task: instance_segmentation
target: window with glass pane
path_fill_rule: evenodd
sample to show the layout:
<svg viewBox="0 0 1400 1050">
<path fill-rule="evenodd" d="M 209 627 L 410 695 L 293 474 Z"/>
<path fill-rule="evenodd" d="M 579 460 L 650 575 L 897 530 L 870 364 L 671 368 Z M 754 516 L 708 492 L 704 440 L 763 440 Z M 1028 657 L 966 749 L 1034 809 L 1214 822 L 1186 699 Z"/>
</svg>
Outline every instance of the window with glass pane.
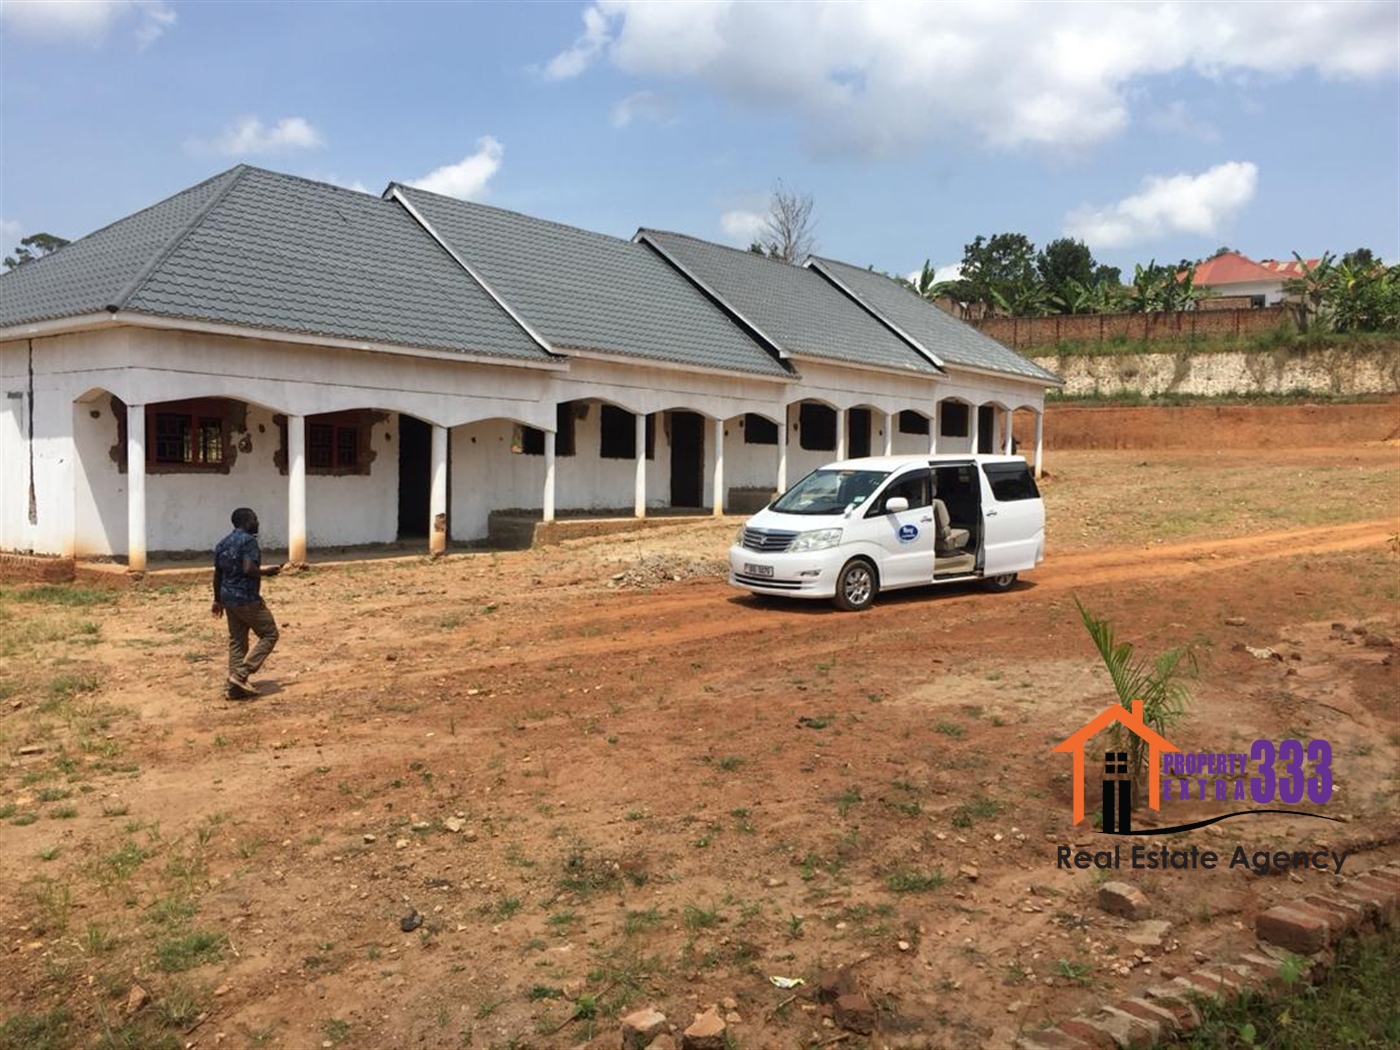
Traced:
<svg viewBox="0 0 1400 1050">
<path fill-rule="evenodd" d="M 159 413 L 155 414 L 155 462 L 181 464 L 190 462 L 190 417 L 184 414 Z"/>
<path fill-rule="evenodd" d="M 306 424 L 307 440 L 307 464 L 309 469 L 333 469 L 335 465 L 335 427 L 329 424 Z"/>
</svg>

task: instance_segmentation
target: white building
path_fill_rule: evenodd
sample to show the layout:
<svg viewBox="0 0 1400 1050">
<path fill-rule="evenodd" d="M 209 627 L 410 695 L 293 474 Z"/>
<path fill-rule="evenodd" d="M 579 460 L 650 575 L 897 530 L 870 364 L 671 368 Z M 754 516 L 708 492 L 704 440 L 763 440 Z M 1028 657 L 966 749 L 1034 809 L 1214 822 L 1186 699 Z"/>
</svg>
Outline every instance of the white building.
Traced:
<svg viewBox="0 0 1400 1050">
<path fill-rule="evenodd" d="M 241 165 L 0 277 L 0 551 L 125 558 L 132 571 L 144 569 L 148 551 L 206 550 L 226 529 L 231 509 L 249 504 L 261 515 L 264 545 L 304 561 L 309 548 L 388 542 L 417 535 L 432 549 L 485 537 L 491 511 L 518 508 L 551 520 L 561 512 L 724 507 L 750 489 L 769 494 L 825 460 L 868 452 L 1010 448 L 1010 413 L 1027 409 L 1037 417 L 1037 467 L 1044 392 L 1059 380 L 880 275 L 819 258 L 799 268 L 682 236 L 643 230 L 629 242 L 393 184 L 381 198 Z"/>
</svg>

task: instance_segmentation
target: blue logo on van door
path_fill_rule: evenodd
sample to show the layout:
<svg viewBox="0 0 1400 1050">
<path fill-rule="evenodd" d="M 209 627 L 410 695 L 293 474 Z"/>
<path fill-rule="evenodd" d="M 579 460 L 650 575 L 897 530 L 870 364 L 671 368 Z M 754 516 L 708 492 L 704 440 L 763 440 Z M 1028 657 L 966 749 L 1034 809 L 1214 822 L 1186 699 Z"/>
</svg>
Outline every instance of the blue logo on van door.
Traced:
<svg viewBox="0 0 1400 1050">
<path fill-rule="evenodd" d="M 901 542 L 906 543 L 914 541 L 919 536 L 919 530 L 917 526 L 913 524 L 906 524 L 901 526 L 898 532 L 898 537 Z"/>
</svg>

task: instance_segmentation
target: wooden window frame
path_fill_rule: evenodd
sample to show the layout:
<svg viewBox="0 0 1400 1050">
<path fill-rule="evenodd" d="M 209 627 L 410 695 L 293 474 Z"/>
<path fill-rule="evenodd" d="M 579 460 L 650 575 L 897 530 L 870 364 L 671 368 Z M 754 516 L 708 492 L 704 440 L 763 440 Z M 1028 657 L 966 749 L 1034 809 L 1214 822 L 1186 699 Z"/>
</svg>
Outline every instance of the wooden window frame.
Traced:
<svg viewBox="0 0 1400 1050">
<path fill-rule="evenodd" d="M 227 474 L 230 469 L 234 452 L 230 438 L 233 406 L 222 398 L 178 400 L 144 405 L 146 436 L 145 458 L 147 474 Z M 184 441 L 186 450 L 179 459 L 161 457 L 161 421 L 182 420 L 186 425 Z M 217 459 L 209 460 L 210 445 L 207 441 L 207 431 L 217 427 Z"/>
</svg>

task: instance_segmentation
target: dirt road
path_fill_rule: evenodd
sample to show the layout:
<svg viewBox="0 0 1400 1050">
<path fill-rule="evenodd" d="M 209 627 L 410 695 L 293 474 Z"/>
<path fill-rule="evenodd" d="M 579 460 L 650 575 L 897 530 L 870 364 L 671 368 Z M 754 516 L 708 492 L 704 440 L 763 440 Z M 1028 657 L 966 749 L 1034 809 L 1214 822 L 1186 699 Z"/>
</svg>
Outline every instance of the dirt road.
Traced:
<svg viewBox="0 0 1400 1050">
<path fill-rule="evenodd" d="M 652 1003 L 683 1027 L 702 1006 L 730 998 L 736 1046 L 797 1045 L 831 1037 L 814 1005 L 768 982 L 852 963 L 880 1010 L 881 1044 L 942 1046 L 1000 1045 L 1013 1033 L 1248 942 L 1257 910 L 1302 888 L 1286 874 L 1126 872 L 1171 925 L 1157 948 L 1128 940 L 1134 925 L 1097 910 L 1095 873 L 1056 868 L 1056 845 L 1093 841 L 1092 829 L 1070 825 L 1069 758 L 1049 751 L 1114 696 L 1073 605 L 1076 597 L 1148 654 L 1191 643 L 1202 662 L 1194 702 L 1173 738 L 1186 751 L 1246 750 L 1255 737 L 1330 740 L 1337 793 L 1319 812 L 1347 817 L 1345 825 L 1281 817 L 1213 828 L 1190 840 L 1225 851 L 1301 842 L 1351 850 L 1348 874 L 1397 856 L 1400 733 L 1392 639 L 1400 637 L 1400 463 L 1384 448 L 1304 460 L 1281 454 L 1261 488 L 1220 497 L 1171 540 L 1157 541 L 1174 509 L 1144 510 L 1174 481 L 1199 493 L 1228 465 L 1176 461 L 1115 475 L 1148 489 L 1101 494 L 1106 453 L 1066 454 L 1046 493 L 1063 538 L 1042 568 L 1004 596 L 967 588 L 892 595 L 861 616 L 801 603 L 758 603 L 702 571 L 720 558 L 736 522 L 662 529 L 641 539 L 577 542 L 557 549 L 351 566 L 275 580 L 267 595 L 285 630 L 259 701 L 239 706 L 216 699 L 222 640 L 202 587 L 176 585 L 123 593 L 5 594 L 0 743 L 12 761 L 2 780 L 0 1015 L 62 1045 L 90 1045 L 98 1035 L 154 1046 L 615 1046 L 619 1011 Z M 1176 824 L 1229 806 L 1168 801 L 1159 819 Z M 1085 545 L 1113 503 L 1119 543 Z M 153 1002 L 129 1017 L 122 1010 L 137 984 Z M 1320 493 L 1312 469 L 1348 476 Z"/>
</svg>

